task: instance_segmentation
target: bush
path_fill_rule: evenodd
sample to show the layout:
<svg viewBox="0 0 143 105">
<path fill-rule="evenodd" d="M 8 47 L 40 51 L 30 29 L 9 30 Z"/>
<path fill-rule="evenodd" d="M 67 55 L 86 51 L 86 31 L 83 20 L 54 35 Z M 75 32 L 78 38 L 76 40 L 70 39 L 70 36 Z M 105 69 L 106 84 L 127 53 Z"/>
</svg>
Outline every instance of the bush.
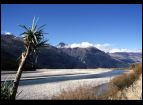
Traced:
<svg viewBox="0 0 143 105">
<path fill-rule="evenodd" d="M 10 99 L 12 91 L 13 81 L 5 81 L 1 83 L 1 99 Z"/>
</svg>

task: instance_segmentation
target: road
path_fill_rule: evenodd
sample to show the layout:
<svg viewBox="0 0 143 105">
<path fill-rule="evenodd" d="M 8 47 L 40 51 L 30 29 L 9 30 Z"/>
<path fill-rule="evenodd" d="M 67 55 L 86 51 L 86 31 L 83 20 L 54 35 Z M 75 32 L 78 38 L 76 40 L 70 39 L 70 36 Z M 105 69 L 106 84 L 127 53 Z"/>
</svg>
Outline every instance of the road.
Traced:
<svg viewBox="0 0 143 105">
<path fill-rule="evenodd" d="M 23 72 L 22 77 L 20 83 L 20 85 L 18 89 L 18 93 L 20 93 L 17 97 L 17 99 L 23 100 L 38 99 L 44 100 L 53 98 L 52 97 L 52 96 L 57 95 L 64 89 L 64 90 L 68 90 L 69 88 L 73 88 L 72 89 L 77 87 L 80 85 L 85 84 L 89 86 L 91 85 L 98 86 L 107 83 L 114 77 L 123 73 L 127 71 L 128 70 L 117 70 L 98 68 L 100 69 L 42 69 L 35 71 L 28 71 Z M 1 72 L 1 81 L 4 81 L 5 79 L 9 80 L 13 80 L 15 76 L 15 72 Z"/>
</svg>

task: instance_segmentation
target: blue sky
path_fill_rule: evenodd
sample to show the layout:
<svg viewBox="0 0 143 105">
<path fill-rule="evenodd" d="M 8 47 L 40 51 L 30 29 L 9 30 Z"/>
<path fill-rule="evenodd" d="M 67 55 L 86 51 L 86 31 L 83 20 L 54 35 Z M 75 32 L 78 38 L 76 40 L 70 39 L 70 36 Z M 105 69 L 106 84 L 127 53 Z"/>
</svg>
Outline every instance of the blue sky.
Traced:
<svg viewBox="0 0 143 105">
<path fill-rule="evenodd" d="M 47 24 L 44 31 L 49 33 L 50 34 L 46 35 L 46 39 L 49 39 L 49 43 L 53 45 L 55 45 L 59 43 L 60 42 L 64 42 L 70 44 L 75 43 L 88 42 L 94 44 L 109 44 L 115 47 L 120 48 L 137 49 L 141 49 L 142 47 L 142 5 L 140 4 L 85 4 L 44 4 L 46 5 L 40 4 L 8 4 L 2 4 L 1 7 L 1 29 L 2 33 L 5 32 L 10 32 L 18 36 L 19 34 L 23 32 L 23 28 L 22 30 L 18 25 L 19 24 L 24 24 L 30 26 L 32 22 L 33 17 L 39 17 L 38 25 L 40 25 Z"/>
</svg>

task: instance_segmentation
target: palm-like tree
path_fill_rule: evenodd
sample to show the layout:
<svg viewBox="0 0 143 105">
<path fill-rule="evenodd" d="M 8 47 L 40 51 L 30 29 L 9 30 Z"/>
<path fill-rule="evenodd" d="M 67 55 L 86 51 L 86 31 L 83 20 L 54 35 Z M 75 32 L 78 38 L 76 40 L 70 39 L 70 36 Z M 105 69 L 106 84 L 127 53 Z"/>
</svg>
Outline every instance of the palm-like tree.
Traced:
<svg viewBox="0 0 143 105">
<path fill-rule="evenodd" d="M 24 45 L 25 45 L 25 49 L 22 53 L 20 58 L 20 62 L 16 76 L 14 82 L 12 92 L 11 99 L 15 99 L 16 97 L 16 95 L 18 87 L 22 72 L 22 69 L 27 59 L 30 55 L 36 55 L 35 59 L 37 63 L 37 58 L 39 50 L 39 48 L 43 46 L 44 44 L 45 46 L 46 41 L 44 41 L 44 37 L 43 35 L 47 33 L 44 33 L 43 28 L 45 25 L 42 26 L 38 28 L 36 24 L 38 22 L 34 20 L 36 19 L 34 17 L 33 22 L 31 27 L 29 27 L 29 28 L 24 25 L 20 25 L 20 27 L 25 28 L 23 29 L 27 30 L 20 35 L 23 35 Z"/>
</svg>

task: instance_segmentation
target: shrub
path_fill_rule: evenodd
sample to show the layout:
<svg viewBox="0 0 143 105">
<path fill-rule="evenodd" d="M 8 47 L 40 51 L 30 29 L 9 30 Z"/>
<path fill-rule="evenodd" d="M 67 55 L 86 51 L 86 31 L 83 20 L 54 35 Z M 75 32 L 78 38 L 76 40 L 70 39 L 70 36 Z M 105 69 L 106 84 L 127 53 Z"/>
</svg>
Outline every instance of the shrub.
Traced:
<svg viewBox="0 0 143 105">
<path fill-rule="evenodd" d="M 5 81 L 1 83 L 1 99 L 10 99 L 12 91 L 13 81 Z"/>
</svg>

